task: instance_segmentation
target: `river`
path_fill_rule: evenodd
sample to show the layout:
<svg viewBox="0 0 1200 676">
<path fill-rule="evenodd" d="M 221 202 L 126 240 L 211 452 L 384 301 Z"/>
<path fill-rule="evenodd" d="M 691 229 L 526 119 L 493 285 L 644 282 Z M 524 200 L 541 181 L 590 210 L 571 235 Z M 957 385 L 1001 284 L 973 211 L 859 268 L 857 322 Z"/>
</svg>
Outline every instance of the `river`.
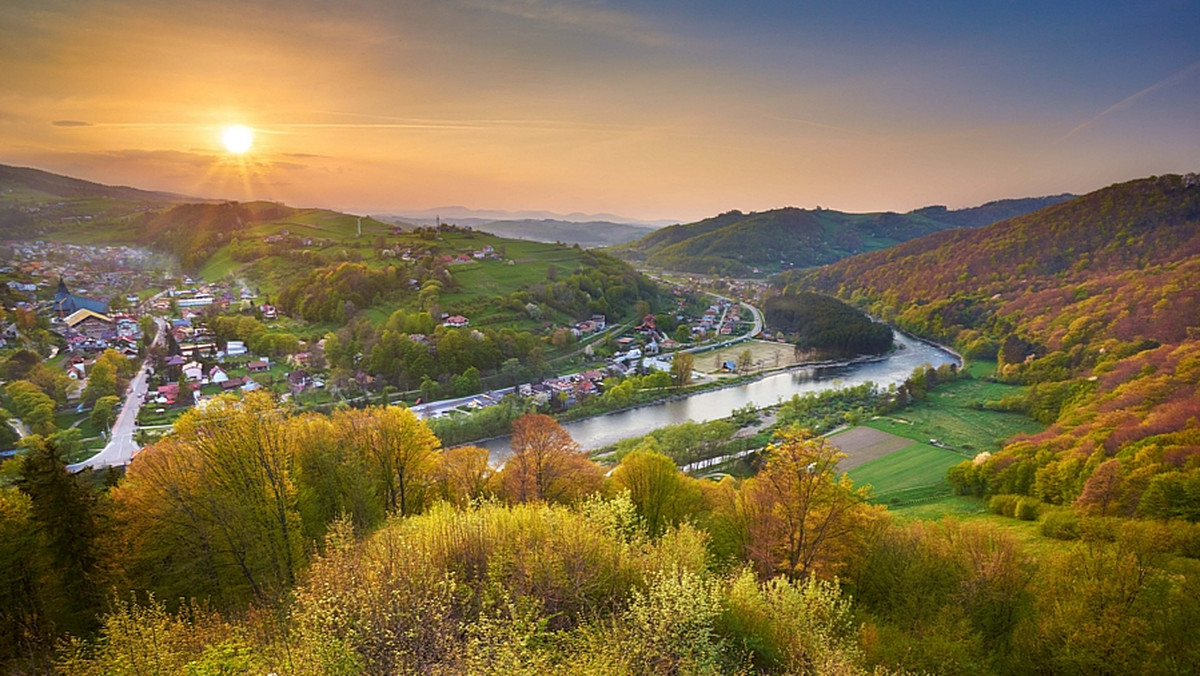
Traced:
<svg viewBox="0 0 1200 676">
<path fill-rule="evenodd" d="M 750 383 L 701 393 L 682 399 L 659 403 L 564 424 L 566 431 L 586 450 L 601 448 L 626 438 L 644 435 L 658 428 L 691 420 L 701 422 L 727 417 L 735 410 L 751 403 L 760 407 L 774 404 L 793 395 L 859 385 L 869 381 L 882 387 L 903 382 L 920 365 L 929 364 L 935 367 L 945 363 L 960 363 L 956 356 L 946 351 L 896 332 L 896 341 L 900 347 L 886 358 L 879 361 L 840 366 L 808 367 L 777 373 Z M 508 437 L 483 442 L 478 445 L 488 449 L 493 464 L 500 464 L 511 452 Z"/>
</svg>

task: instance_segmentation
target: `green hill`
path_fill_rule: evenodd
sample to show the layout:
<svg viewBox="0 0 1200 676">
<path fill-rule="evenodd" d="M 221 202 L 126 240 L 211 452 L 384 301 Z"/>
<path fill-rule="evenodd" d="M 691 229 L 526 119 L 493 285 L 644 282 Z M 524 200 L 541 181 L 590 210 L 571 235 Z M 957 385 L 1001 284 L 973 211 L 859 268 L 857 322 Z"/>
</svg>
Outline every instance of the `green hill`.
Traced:
<svg viewBox="0 0 1200 676">
<path fill-rule="evenodd" d="M 809 210 L 791 207 L 749 214 L 733 211 L 694 223 L 663 228 L 629 244 L 613 248 L 613 254 L 655 267 L 686 272 L 744 275 L 823 265 L 863 252 L 884 249 L 917 237 L 952 228 L 975 227 L 1065 201 L 1070 195 L 1054 196 L 992 202 L 979 207 L 952 211 L 940 206 L 926 208 L 903 214 L 891 212 L 856 214 L 824 209 Z"/>
<path fill-rule="evenodd" d="M 1200 514 L 1194 487 L 1200 486 L 1200 401 L 1196 388 L 1200 373 L 1200 176 L 1160 176 L 1114 185 L 1067 202 L 980 229 L 941 232 L 882 251 L 857 256 L 820 269 L 785 273 L 781 282 L 794 290 L 813 289 L 837 294 L 910 331 L 956 345 L 967 358 L 997 358 L 997 378 L 1032 386 L 1024 397 L 988 404 L 1000 410 L 1022 410 L 1050 426 L 1044 433 L 1012 443 L 986 462 L 956 469 L 961 489 L 1027 494 L 1049 503 L 1078 505 L 1088 511 L 1103 494 L 1103 513 L 1168 518 Z"/>
</svg>

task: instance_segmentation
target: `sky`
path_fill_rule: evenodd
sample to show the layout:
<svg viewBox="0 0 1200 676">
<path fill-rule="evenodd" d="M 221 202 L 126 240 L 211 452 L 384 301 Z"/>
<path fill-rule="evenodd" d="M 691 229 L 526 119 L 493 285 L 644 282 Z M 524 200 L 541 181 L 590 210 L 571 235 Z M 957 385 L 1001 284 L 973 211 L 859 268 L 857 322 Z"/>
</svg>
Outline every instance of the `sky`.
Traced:
<svg viewBox="0 0 1200 676">
<path fill-rule="evenodd" d="M 1003 198 L 1087 191 L 1147 175 L 1200 171 L 1200 0 L 903 2 L 506 0 L 180 1 L 0 0 L 0 163 L 29 166 L 100 182 L 228 199 L 266 199 L 366 213 L 462 205 L 473 208 L 615 213 L 631 218 L 690 221 L 733 209 L 752 211 L 788 206 L 903 211 L 932 204 L 963 207 Z M 222 134 L 231 124 L 249 126 L 255 138 L 249 151 L 238 156 L 222 146 Z"/>
</svg>

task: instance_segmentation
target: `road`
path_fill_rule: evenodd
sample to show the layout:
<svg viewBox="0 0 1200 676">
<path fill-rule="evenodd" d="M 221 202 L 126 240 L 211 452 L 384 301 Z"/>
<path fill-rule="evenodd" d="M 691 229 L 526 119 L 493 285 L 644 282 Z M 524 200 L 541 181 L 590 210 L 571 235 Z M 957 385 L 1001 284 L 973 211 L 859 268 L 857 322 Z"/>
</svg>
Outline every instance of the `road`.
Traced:
<svg viewBox="0 0 1200 676">
<path fill-rule="evenodd" d="M 100 468 L 127 465 L 141 447 L 133 439 L 138 413 L 145 398 L 148 378 L 148 364 L 144 364 L 129 384 L 121 410 L 111 432 L 110 441 L 99 453 L 84 461 L 68 466 L 68 470 L 74 472 L 89 468 L 96 469 Z M 163 338 L 166 332 L 163 320 L 156 320 L 159 330 L 152 344 L 157 345 Z"/>
</svg>

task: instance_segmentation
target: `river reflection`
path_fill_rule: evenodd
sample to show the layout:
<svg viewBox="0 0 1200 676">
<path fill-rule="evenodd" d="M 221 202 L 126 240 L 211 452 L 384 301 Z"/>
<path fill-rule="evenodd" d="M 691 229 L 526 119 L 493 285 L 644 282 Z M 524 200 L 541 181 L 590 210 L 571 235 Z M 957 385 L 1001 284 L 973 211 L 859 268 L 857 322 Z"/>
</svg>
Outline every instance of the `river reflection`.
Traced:
<svg viewBox="0 0 1200 676">
<path fill-rule="evenodd" d="M 884 360 L 847 366 L 806 368 L 775 374 L 751 383 L 698 394 L 684 399 L 654 404 L 635 409 L 564 424 L 564 428 L 586 451 L 613 444 L 622 439 L 646 434 L 657 428 L 690 420 L 700 422 L 727 417 L 736 409 L 752 403 L 759 407 L 776 403 L 793 395 L 859 385 L 869 381 L 881 386 L 903 382 L 916 367 L 926 363 L 936 367 L 945 363 L 958 363 L 958 359 L 949 352 L 897 333 L 897 342 L 901 347 Z M 492 464 L 500 464 L 511 452 L 508 437 L 479 444 L 489 450 Z"/>
</svg>

